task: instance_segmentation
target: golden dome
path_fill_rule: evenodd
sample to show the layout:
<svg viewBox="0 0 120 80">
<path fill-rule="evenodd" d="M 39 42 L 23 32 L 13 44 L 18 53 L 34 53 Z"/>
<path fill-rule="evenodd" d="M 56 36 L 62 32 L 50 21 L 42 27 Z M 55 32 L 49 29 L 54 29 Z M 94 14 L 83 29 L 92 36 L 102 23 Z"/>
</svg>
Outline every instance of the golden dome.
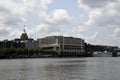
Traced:
<svg viewBox="0 0 120 80">
<path fill-rule="evenodd" d="M 25 32 L 23 32 L 22 35 L 27 35 L 27 33 Z"/>
<path fill-rule="evenodd" d="M 27 35 L 27 34 L 25 30 L 25 28 L 22 33 L 22 35 Z"/>
</svg>

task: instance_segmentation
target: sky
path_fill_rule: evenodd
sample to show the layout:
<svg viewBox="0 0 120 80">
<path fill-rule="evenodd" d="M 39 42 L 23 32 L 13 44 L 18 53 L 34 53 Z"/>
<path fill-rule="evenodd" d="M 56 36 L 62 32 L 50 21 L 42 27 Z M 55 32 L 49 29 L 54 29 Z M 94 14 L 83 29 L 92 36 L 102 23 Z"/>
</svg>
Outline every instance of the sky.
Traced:
<svg viewBox="0 0 120 80">
<path fill-rule="evenodd" d="M 102 45 L 119 46 L 120 48 L 120 0 L 0 0 L 0 40 L 8 39 L 11 40 L 17 38 L 19 38 L 24 28 L 24 25 L 26 25 L 25 29 L 27 30 L 28 36 L 35 39 L 44 37 L 49 36 L 60 36 L 58 35 L 65 36 L 71 36 L 81 38 L 85 40 L 85 42 L 92 44 L 98 45 Z"/>
</svg>

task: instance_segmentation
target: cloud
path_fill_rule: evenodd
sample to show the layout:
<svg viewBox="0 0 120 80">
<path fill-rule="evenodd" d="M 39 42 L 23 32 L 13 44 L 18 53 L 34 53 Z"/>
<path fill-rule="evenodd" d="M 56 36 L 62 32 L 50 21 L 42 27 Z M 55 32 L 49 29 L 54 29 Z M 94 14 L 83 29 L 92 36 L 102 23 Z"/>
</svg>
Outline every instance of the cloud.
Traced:
<svg viewBox="0 0 120 80">
<path fill-rule="evenodd" d="M 45 19 L 43 18 L 47 16 L 48 5 L 54 1 L 52 0 L 37 0 L 36 5 L 35 3 L 36 6 L 35 7 L 36 11 L 39 11 L 37 13 L 41 19 Z"/>
<path fill-rule="evenodd" d="M 78 0 L 79 5 L 80 7 L 83 6 L 81 7 L 90 8 L 88 9 L 93 8 L 91 9 L 101 8 L 106 6 L 111 2 L 117 2 L 117 0 Z"/>
<path fill-rule="evenodd" d="M 4 36 L 3 35 L 5 36 L 9 34 L 12 29 L 7 27 L 0 27 L 0 36 Z"/>
<path fill-rule="evenodd" d="M 17 29 L 15 29 L 11 27 L 7 27 L 6 25 L 1 25 L 0 30 L 0 38 L 1 40 L 8 39 L 12 39 L 17 38 L 20 34 L 19 33 L 21 32 Z"/>
<path fill-rule="evenodd" d="M 24 4 L 26 3 L 24 1 L 26 0 L 21 0 L 21 3 L 17 3 L 13 1 L 7 0 L 3 0 L 5 1 L 1 1 L 0 4 L 0 24 L 6 25 L 9 26 L 17 26 L 23 23 L 24 21 L 25 23 L 25 20 L 24 15 L 28 13 L 26 12 L 31 9 L 31 7 L 29 7 L 30 9 L 26 8 L 28 9 L 25 8 L 29 6 Z"/>
<path fill-rule="evenodd" d="M 69 14 L 68 13 L 65 9 L 55 9 L 55 10 L 50 13 L 51 14 L 45 15 L 48 17 L 45 17 L 44 22 L 47 24 L 54 24 L 52 25 L 59 24 L 64 24 L 69 23 L 71 19 L 70 18 Z"/>
<path fill-rule="evenodd" d="M 71 21 L 71 17 L 68 12 L 67 10 L 63 9 L 55 9 L 51 11 L 48 12 L 48 5 L 54 1 L 52 0 L 30 0 L 32 1 L 26 0 L 11 0 L 13 1 L 7 0 L 2 1 L 4 2 L 0 2 L 0 26 L 5 25 L 2 27 L 7 28 L 8 28 L 8 27 L 12 29 L 14 28 L 14 32 L 20 31 L 17 29 L 21 29 L 19 27 L 24 24 L 27 23 L 27 17 L 31 17 L 31 15 L 33 16 L 37 16 L 38 19 L 40 23 L 28 29 L 30 36 L 35 36 L 37 37 L 42 36 L 38 34 L 47 34 L 45 35 L 56 33 L 56 34 L 60 34 L 60 33 L 65 31 L 68 27 L 64 27 L 67 25 L 70 25 Z M 12 35 L 14 35 L 13 31 L 9 30 L 6 30 L 6 34 L 8 34 L 8 36 L 14 37 L 16 37 Z M 2 30 L 5 31 L 5 29 Z M 20 37 L 20 34 L 19 35 Z"/>
<path fill-rule="evenodd" d="M 67 11 L 64 9 L 56 9 L 52 11 L 48 14 L 44 15 L 44 19 L 42 19 L 42 22 L 38 25 L 36 27 L 32 28 L 30 32 L 32 36 L 33 35 L 39 34 L 36 36 L 40 36 L 41 38 L 42 35 L 46 36 L 55 34 L 53 35 L 57 34 L 56 35 L 60 34 L 59 35 L 65 30 L 66 30 L 65 27 L 66 25 L 70 25 L 71 21 L 71 18 Z"/>
<path fill-rule="evenodd" d="M 104 27 L 119 26 L 120 24 L 120 17 L 119 19 L 120 15 L 120 6 L 119 4 L 120 0 L 78 0 L 79 6 L 87 10 L 88 10 L 89 14 L 89 17 L 87 22 L 86 23 L 87 26 Z"/>
<path fill-rule="evenodd" d="M 117 38 L 120 39 L 120 28 L 115 28 L 117 29 L 114 29 L 112 36 L 113 38 Z"/>
<path fill-rule="evenodd" d="M 33 1 L 25 2 L 26 1 L 28 0 L 21 0 L 21 1 L 20 3 L 16 3 L 14 0 L 10 1 L 12 0 L 4 0 L 0 2 L 0 32 L 1 36 L 0 34 L 0 39 L 3 39 L 1 40 L 8 38 L 8 39 L 12 39 L 18 36 L 18 35 L 20 31 L 18 30 L 20 25 L 22 25 L 25 21 L 25 17 L 23 17 L 27 14 L 29 14 L 27 13 L 31 10 L 31 6 L 30 8 L 31 4 L 29 3 Z M 29 5 L 27 5 L 28 3 Z"/>
<path fill-rule="evenodd" d="M 0 6 L 0 12 L 3 13 L 9 13 L 10 11 L 10 10 L 2 6 Z"/>
<path fill-rule="evenodd" d="M 47 9 L 48 4 L 49 4 L 53 1 L 51 0 L 30 0 L 32 1 L 26 0 L 19 0 L 21 1 L 17 0 L 4 0 L 0 2 L 0 20 L 1 18 L 0 22 L 3 22 L 0 24 L 5 24 L 6 26 L 6 24 L 10 25 L 8 24 L 12 25 L 13 23 L 13 26 L 16 25 L 14 26 L 25 23 L 26 19 L 26 17 L 32 14 L 39 16 L 39 15 L 44 16 L 41 14 L 45 13 L 46 15 Z"/>
<path fill-rule="evenodd" d="M 99 32 L 93 32 L 91 35 L 87 36 L 88 35 L 84 36 L 83 36 L 85 40 L 85 42 L 89 43 L 90 41 L 90 44 L 96 44 L 101 43 L 101 41 L 100 37 Z"/>
<path fill-rule="evenodd" d="M 3 22 L 1 23 L 9 26 L 16 26 L 21 25 L 21 23 L 25 22 L 25 19 L 22 17 L 20 17 L 16 15 L 7 15 L 2 17 L 4 18 L 1 20 Z"/>
<path fill-rule="evenodd" d="M 5 36 L 8 38 L 15 38 L 16 36 L 17 35 L 18 37 L 18 34 L 14 35 L 16 34 L 14 33 L 16 33 L 21 32 L 17 29 L 21 29 L 19 27 L 27 22 L 28 19 L 27 18 L 28 16 L 31 17 L 30 15 L 32 14 L 37 16 L 38 18 L 42 19 L 39 15 L 43 13 L 47 13 L 47 8 L 48 4 L 49 4 L 53 1 L 51 0 L 30 0 L 32 1 L 26 0 L 4 0 L 0 2 L 0 31 L 2 35 L 0 35 L 0 39 L 4 39 L 4 35 Z M 46 27 L 42 29 L 41 28 L 40 26 L 43 26 L 42 22 L 41 25 L 36 25 L 38 26 L 34 27 L 37 32 L 42 30 L 46 28 Z M 20 33 L 19 34 L 20 37 Z M 41 29 L 38 29 L 39 28 Z"/>
<path fill-rule="evenodd" d="M 34 6 L 36 1 L 32 0 L 31 1 L 27 0 L 22 0 L 19 2 L 18 2 L 15 0 L 5 0 L 0 2 L 1 7 L 10 11 L 10 13 L 15 14 L 19 15 L 17 14 L 21 15 L 25 15 L 32 11 L 33 11 Z"/>
<path fill-rule="evenodd" d="M 87 31 L 88 32 L 94 33 L 94 34 L 91 38 L 87 38 L 85 39 L 89 42 L 101 44 L 117 45 L 119 46 L 118 42 L 119 38 L 120 34 L 119 36 L 120 30 L 119 31 L 120 21 L 120 0 L 78 0 L 79 9 L 80 8 L 81 8 L 88 13 L 88 19 L 83 26 L 89 28 Z M 88 33 L 86 37 L 90 37 L 90 36 Z M 100 36 L 98 37 L 100 38 L 94 38 L 99 36 L 96 35 L 102 35 Z M 95 29 L 97 33 L 95 35 Z M 112 30 L 113 32 L 113 33 L 111 32 Z M 90 40 L 92 39 L 93 41 Z M 94 31 L 91 31 L 92 30 Z M 107 32 L 104 32 L 105 31 Z M 109 35 L 110 34 L 112 35 Z"/>
</svg>

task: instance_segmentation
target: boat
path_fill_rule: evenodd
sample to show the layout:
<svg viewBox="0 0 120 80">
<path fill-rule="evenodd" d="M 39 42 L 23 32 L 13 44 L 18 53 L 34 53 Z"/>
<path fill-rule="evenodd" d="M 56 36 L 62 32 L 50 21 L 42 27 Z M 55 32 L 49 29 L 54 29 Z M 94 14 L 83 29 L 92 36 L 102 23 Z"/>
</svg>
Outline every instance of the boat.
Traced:
<svg viewBox="0 0 120 80">
<path fill-rule="evenodd" d="M 94 58 L 95 57 L 112 57 L 112 52 L 102 51 L 104 52 L 96 51 L 93 53 Z"/>
</svg>

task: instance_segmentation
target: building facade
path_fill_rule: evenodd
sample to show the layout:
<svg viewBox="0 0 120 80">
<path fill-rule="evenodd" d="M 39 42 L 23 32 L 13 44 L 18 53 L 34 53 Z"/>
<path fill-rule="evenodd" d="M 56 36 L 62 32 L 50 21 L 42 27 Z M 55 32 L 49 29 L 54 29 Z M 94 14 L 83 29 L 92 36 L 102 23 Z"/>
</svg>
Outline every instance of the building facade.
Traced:
<svg viewBox="0 0 120 80">
<path fill-rule="evenodd" d="M 43 38 L 39 39 L 38 38 L 38 42 L 39 44 L 37 45 L 45 50 L 51 51 L 52 50 L 57 52 L 58 53 L 60 54 L 58 55 L 65 56 L 78 56 L 83 54 L 85 50 L 84 47 L 84 40 L 80 38 L 69 37 L 59 36 L 50 36 L 48 37 Z"/>
<path fill-rule="evenodd" d="M 24 44 L 24 48 L 37 48 L 38 46 L 37 47 L 38 44 L 36 43 L 38 42 L 33 39 L 28 37 L 26 30 L 24 29 L 22 33 L 21 34 L 20 38 L 16 38 L 14 41 L 14 42 Z"/>
<path fill-rule="evenodd" d="M 37 44 L 38 45 L 36 40 L 35 42 L 32 38 L 28 38 L 28 36 L 26 31 L 25 28 L 21 34 L 20 38 L 17 38 L 13 40 L 8 40 L 0 41 L 0 48 L 37 48 Z"/>
<path fill-rule="evenodd" d="M 34 48 L 38 48 L 38 41 L 34 41 L 30 42 L 25 42 L 25 48 L 30 48 L 30 49 Z"/>
<path fill-rule="evenodd" d="M 23 43 L 17 43 L 12 40 L 11 41 L 5 40 L 4 41 L 0 41 L 0 49 L 3 48 L 25 48 L 25 44 Z"/>
<path fill-rule="evenodd" d="M 15 41 L 17 43 L 21 43 L 32 42 L 34 40 L 32 38 L 28 38 L 28 36 L 26 30 L 24 29 L 20 37 L 21 38 L 16 38 Z"/>
</svg>

